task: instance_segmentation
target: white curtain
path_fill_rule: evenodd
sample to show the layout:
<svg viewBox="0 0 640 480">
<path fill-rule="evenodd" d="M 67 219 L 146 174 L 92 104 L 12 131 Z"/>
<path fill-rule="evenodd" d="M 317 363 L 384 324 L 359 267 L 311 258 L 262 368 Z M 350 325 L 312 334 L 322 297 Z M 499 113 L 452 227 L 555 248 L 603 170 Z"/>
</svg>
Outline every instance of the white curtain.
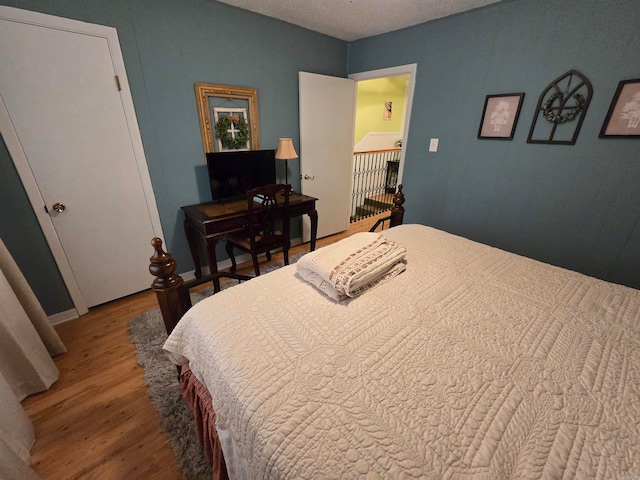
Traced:
<svg viewBox="0 0 640 480">
<path fill-rule="evenodd" d="M 1 239 L 0 241 L 0 406 L 0 478 L 28 479 L 37 477 L 29 467 L 29 451 L 34 441 L 33 427 L 19 402 L 28 395 L 48 389 L 58 377 L 58 371 L 51 357 L 66 352 L 65 347 L 50 323 L 43 309 Z"/>
</svg>

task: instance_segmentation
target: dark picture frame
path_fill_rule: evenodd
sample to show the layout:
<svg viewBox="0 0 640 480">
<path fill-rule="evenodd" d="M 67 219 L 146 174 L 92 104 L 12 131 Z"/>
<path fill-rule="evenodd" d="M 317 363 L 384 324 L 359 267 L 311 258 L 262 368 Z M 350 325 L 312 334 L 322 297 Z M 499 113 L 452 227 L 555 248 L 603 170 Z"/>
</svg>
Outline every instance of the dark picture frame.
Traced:
<svg viewBox="0 0 640 480">
<path fill-rule="evenodd" d="M 485 100 L 483 112 L 478 133 L 478 139 L 512 140 L 513 138 L 520 113 L 523 99 L 525 94 L 522 92 L 515 93 L 491 95 L 487 95 Z"/>
<path fill-rule="evenodd" d="M 602 138 L 636 138 L 640 137 L 640 78 L 626 80 L 620 81 L 618 85 L 605 119 L 599 137 Z"/>
</svg>

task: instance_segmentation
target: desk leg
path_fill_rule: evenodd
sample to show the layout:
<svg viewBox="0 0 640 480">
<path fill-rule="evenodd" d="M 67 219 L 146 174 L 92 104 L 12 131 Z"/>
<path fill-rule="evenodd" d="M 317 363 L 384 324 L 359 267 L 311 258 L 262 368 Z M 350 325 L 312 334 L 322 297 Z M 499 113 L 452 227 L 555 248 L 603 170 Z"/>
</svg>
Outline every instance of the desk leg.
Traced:
<svg viewBox="0 0 640 480">
<path fill-rule="evenodd" d="M 311 227 L 310 236 L 310 251 L 314 251 L 316 246 L 317 233 L 318 225 L 318 213 L 315 209 L 307 213 L 310 219 L 310 229 Z"/>
<path fill-rule="evenodd" d="M 214 293 L 220 292 L 220 283 L 218 275 L 217 261 L 216 252 L 216 246 L 220 237 L 210 237 L 205 240 L 207 251 L 209 263 L 210 274 L 214 276 L 212 280 L 214 288 Z"/>
<path fill-rule="evenodd" d="M 200 278 L 202 276 L 201 269 L 201 265 L 196 235 L 198 234 L 193 228 L 189 222 L 185 220 L 184 223 L 184 228 L 186 237 L 191 254 L 194 263 L 195 269 L 194 274 L 196 278 Z"/>
</svg>

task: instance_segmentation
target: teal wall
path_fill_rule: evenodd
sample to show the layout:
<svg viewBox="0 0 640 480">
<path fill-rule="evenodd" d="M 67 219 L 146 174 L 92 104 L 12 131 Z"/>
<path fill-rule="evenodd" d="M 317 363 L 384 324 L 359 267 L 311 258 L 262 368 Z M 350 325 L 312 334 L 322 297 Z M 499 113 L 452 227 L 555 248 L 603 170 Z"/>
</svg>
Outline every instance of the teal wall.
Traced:
<svg viewBox="0 0 640 480">
<path fill-rule="evenodd" d="M 257 87 L 262 148 L 275 147 L 279 136 L 291 136 L 299 147 L 297 71 L 301 70 L 337 76 L 417 62 L 418 68 L 404 173 L 408 221 L 424 223 L 492 245 L 609 280 L 640 288 L 640 139 L 598 139 L 598 134 L 619 80 L 640 77 L 637 47 L 640 43 L 640 3 L 636 0 L 505 0 L 498 4 L 350 44 L 210 0 L 0 0 L 3 4 L 115 27 L 118 31 L 167 244 L 180 265 L 192 265 L 182 230 L 180 206 L 208 200 L 193 88 L 195 81 Z M 72 307 L 4 145 L 0 143 L 0 198 L 3 202 L 0 236 L 11 250 L 49 315 Z M 594 86 L 594 96 L 575 146 L 534 145 L 525 143 L 539 93 L 554 79 L 573 67 L 588 77 Z M 513 141 L 480 140 L 476 137 L 486 94 L 526 92 L 520 119 Z M 438 153 L 427 153 L 431 137 L 441 139 Z M 299 162 L 291 162 L 293 180 L 298 178 Z"/>
<path fill-rule="evenodd" d="M 599 139 L 598 135 L 619 80 L 640 78 L 640 2 L 636 0 L 508 0 L 490 6 L 395 32 L 354 42 L 349 45 L 349 73 L 413 63 L 418 63 L 410 130 L 406 143 L 406 162 L 403 179 L 407 196 L 407 221 L 422 223 L 524 255 L 640 289 L 640 139 Z M 551 81 L 573 68 L 590 78 L 595 92 L 575 146 L 526 144 L 526 140 L 540 94 Z M 476 139 L 486 94 L 526 92 L 514 139 L 510 141 Z M 428 153 L 429 138 L 440 138 L 438 153 Z"/>
<path fill-rule="evenodd" d="M 347 47 L 345 42 L 292 25 L 209 0 L 7 0 L 0 0 L 5 5 L 115 27 L 118 32 L 165 237 L 165 243 L 185 272 L 193 267 L 183 231 L 181 206 L 210 200 L 195 100 L 194 82 L 256 87 L 258 92 L 261 148 L 276 148 L 279 136 L 291 137 L 299 150 L 298 103 L 298 70 L 345 77 Z M 18 262 L 48 314 L 69 310 L 72 305 L 5 146 L 0 144 L 0 198 L 5 199 L 0 226 L 0 235 Z M 294 188 L 299 188 L 299 162 L 289 162 Z M 284 177 L 284 170 L 277 175 Z"/>
</svg>

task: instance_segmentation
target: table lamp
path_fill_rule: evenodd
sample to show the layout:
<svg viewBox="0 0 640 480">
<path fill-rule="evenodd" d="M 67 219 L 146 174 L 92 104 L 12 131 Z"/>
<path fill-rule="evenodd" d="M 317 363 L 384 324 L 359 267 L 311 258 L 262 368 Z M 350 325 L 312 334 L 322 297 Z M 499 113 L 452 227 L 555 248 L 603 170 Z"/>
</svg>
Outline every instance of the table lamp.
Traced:
<svg viewBox="0 0 640 480">
<path fill-rule="evenodd" d="M 276 159 L 283 160 L 285 161 L 285 183 L 288 184 L 288 159 L 294 159 L 299 157 L 296 152 L 291 138 L 280 138 L 278 142 L 278 147 L 275 156 Z"/>
</svg>

